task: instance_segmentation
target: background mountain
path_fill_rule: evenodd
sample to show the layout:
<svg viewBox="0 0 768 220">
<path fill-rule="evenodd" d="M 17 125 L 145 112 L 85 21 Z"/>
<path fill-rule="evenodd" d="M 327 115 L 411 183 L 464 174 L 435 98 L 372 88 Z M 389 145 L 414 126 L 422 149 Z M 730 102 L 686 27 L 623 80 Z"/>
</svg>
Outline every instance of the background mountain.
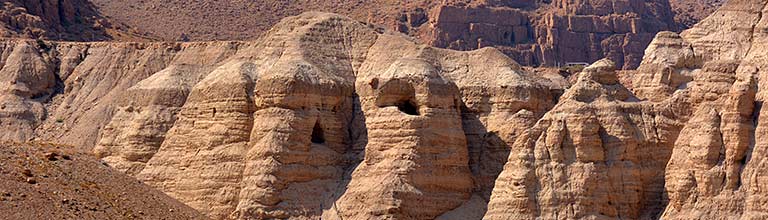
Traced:
<svg viewBox="0 0 768 220">
<path fill-rule="evenodd" d="M 562 66 L 570 62 L 593 62 L 605 57 L 613 59 L 618 68 L 633 69 L 639 65 L 644 49 L 658 31 L 678 31 L 688 27 L 710 13 L 722 3 L 716 0 L 706 2 L 655 0 L 651 1 L 631 0 L 608 1 L 602 0 L 579 1 L 517 0 L 492 0 L 470 1 L 454 0 L 432 1 L 422 0 L 401 2 L 385 0 L 363 1 L 222 1 L 199 0 L 191 1 L 167 0 L 117 1 L 110 0 L 26 1 L 13 0 L 5 3 L 0 16 L 6 27 L 2 35 L 64 40 L 171 41 L 253 40 L 261 36 L 273 25 L 283 18 L 309 11 L 322 11 L 338 13 L 410 35 L 424 43 L 437 47 L 461 50 L 470 50 L 492 45 L 525 66 Z"/>
</svg>

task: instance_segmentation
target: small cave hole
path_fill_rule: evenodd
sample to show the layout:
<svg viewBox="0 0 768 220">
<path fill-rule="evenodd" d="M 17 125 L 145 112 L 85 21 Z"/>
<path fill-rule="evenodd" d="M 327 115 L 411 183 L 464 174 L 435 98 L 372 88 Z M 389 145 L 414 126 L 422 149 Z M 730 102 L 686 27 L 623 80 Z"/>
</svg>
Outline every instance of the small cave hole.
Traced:
<svg viewBox="0 0 768 220">
<path fill-rule="evenodd" d="M 397 104 L 398 109 L 402 112 L 409 115 L 419 115 L 419 111 L 417 106 L 411 101 L 405 101 Z"/>
<path fill-rule="evenodd" d="M 312 131 L 311 138 L 311 142 L 317 144 L 324 144 L 325 142 L 324 132 L 322 128 L 319 123 L 320 122 L 316 122 Z"/>
<path fill-rule="evenodd" d="M 215 109 L 217 108 L 213 108 L 212 111 L 212 117 L 216 117 L 217 110 Z"/>
</svg>

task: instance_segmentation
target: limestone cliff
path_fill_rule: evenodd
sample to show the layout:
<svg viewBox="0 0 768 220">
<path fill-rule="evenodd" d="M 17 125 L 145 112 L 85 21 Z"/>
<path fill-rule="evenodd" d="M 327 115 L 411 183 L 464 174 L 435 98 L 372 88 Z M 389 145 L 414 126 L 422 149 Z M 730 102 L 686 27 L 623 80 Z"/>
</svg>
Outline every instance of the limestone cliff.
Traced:
<svg viewBox="0 0 768 220">
<path fill-rule="evenodd" d="M 486 48 L 469 51 L 454 51 L 420 44 L 404 34 L 389 32 L 340 15 L 312 12 L 284 19 L 258 40 L 245 42 L 151 43 L 76 43 L 5 39 L 0 46 L 0 125 L 2 141 L 51 140 L 90 149 L 112 167 L 130 174 L 214 219 L 614 219 L 765 218 L 765 138 L 765 123 L 761 123 L 765 56 L 762 12 L 767 3 L 754 0 L 730 1 L 714 15 L 684 33 L 660 32 L 651 42 L 637 71 L 616 71 L 616 61 L 601 59 L 575 75 L 542 75 L 522 67 L 498 49 Z"/>
<path fill-rule="evenodd" d="M 397 33 L 382 33 L 367 25 L 335 14 L 308 13 L 281 21 L 263 40 L 251 42 L 181 43 L 73 43 L 8 40 L 3 55 L 3 83 L 14 86 L 4 91 L 2 126 L 15 133 L 4 133 L 3 139 L 22 141 L 37 139 L 53 140 L 93 149 L 96 154 L 115 168 L 128 173 L 214 218 L 412 218 L 425 219 L 463 215 L 470 212 L 477 218 L 481 217 L 495 179 L 507 157 L 510 143 L 516 135 L 543 115 L 554 103 L 548 80 L 523 71 L 519 65 L 495 49 L 461 52 L 420 45 Z"/>
<path fill-rule="evenodd" d="M 399 28 L 407 32 L 415 32 L 424 41 L 435 46 L 461 50 L 468 50 L 491 46 L 495 46 L 523 65 L 536 66 L 563 66 L 570 62 L 584 62 L 591 63 L 603 58 L 610 58 L 619 68 L 632 69 L 637 67 L 643 55 L 643 51 L 658 31 L 675 31 L 676 27 L 668 1 L 644 1 L 630 0 L 628 1 L 481 1 L 468 4 L 447 4 L 439 6 L 429 12 L 429 22 L 416 28 Z M 522 5 L 512 3 L 528 2 Z"/>
<path fill-rule="evenodd" d="M 761 122 L 764 53 L 762 26 L 766 1 L 731 1 L 712 16 L 679 35 L 667 32 L 658 34 L 651 44 L 639 69 L 626 74 L 630 80 L 626 87 L 639 99 L 627 98 L 626 89 L 610 77 L 595 77 L 594 65 L 583 72 L 557 105 L 540 120 L 530 131 L 518 138 L 504 170 L 497 180 L 485 219 L 529 218 L 566 219 L 596 218 L 667 219 L 765 219 L 765 191 L 761 189 L 763 177 L 764 126 Z M 617 178 L 621 184 L 614 184 Z"/>
</svg>

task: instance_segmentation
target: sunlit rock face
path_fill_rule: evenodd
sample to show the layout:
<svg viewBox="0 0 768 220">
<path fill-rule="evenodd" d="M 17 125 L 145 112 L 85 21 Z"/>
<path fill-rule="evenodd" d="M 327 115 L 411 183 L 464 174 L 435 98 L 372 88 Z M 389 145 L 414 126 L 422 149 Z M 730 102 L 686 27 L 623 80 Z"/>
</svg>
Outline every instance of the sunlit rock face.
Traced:
<svg viewBox="0 0 768 220">
<path fill-rule="evenodd" d="M 343 16 L 324 13 L 307 13 L 283 20 L 260 39 L 249 42 L 145 43 L 73 43 L 5 39 L 0 47 L 0 127 L 10 132 L 0 133 L 3 141 L 54 141 L 86 148 L 112 167 L 129 174 L 214 219 L 612 219 L 764 218 L 766 194 L 762 189 L 765 133 L 762 110 L 764 59 L 762 21 L 763 2 L 733 1 L 692 29 L 681 33 L 661 32 L 652 40 L 637 71 L 618 71 L 613 58 L 599 60 L 572 76 L 537 75 L 494 47 L 460 52 L 420 44 L 399 33 L 386 32 Z"/>
</svg>

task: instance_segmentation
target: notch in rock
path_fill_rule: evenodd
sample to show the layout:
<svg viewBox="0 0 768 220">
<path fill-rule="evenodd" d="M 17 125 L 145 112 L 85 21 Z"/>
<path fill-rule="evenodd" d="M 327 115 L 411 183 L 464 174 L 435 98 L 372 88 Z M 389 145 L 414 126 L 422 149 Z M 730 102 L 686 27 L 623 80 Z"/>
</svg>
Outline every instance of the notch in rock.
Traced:
<svg viewBox="0 0 768 220">
<path fill-rule="evenodd" d="M 417 106 L 410 100 L 404 100 L 406 101 L 401 101 L 401 102 L 397 104 L 398 110 L 406 114 L 410 115 L 414 115 L 418 116 L 419 114 L 419 110 Z"/>
</svg>

